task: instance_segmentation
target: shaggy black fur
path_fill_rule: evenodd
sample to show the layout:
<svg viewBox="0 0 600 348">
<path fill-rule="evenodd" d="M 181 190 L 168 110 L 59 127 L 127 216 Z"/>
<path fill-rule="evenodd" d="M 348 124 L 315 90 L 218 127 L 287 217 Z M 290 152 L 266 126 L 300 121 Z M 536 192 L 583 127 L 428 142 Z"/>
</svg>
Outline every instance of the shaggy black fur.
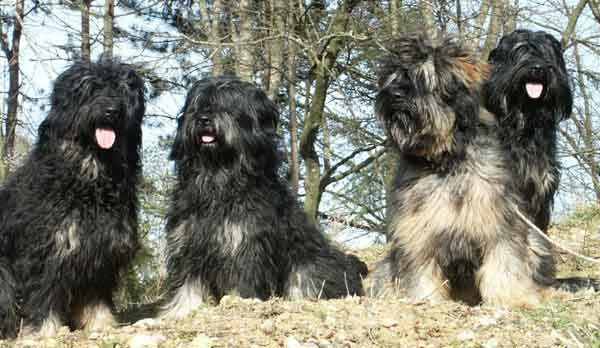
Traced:
<svg viewBox="0 0 600 348">
<path fill-rule="evenodd" d="M 211 299 L 218 301 L 224 295 L 234 293 L 243 297 L 265 299 L 271 296 L 330 298 L 362 294 L 361 278 L 366 272 L 366 266 L 354 256 L 346 255 L 331 244 L 306 217 L 278 172 L 281 161 L 278 154 L 276 129 L 279 115 L 275 106 L 262 91 L 250 84 L 231 77 L 205 79 L 195 83 L 187 95 L 170 158 L 176 161 L 177 181 L 167 221 L 169 302 L 164 309 L 164 316 L 182 317 L 201 303 Z"/>
<path fill-rule="evenodd" d="M 487 64 L 476 61 L 473 53 L 449 39 L 436 43 L 417 35 L 407 35 L 394 42 L 381 66 L 379 77 L 379 92 L 376 99 L 376 113 L 388 137 L 400 152 L 397 174 L 389 200 L 388 233 L 391 243 L 389 255 L 378 266 L 375 275 L 375 291 L 400 288 L 414 299 L 454 299 L 477 305 L 480 301 L 503 306 L 535 305 L 542 299 L 542 289 L 553 282 L 554 264 L 549 243 L 530 232 L 525 222 L 517 217 L 516 211 L 523 209 L 519 191 L 513 184 L 514 176 L 509 169 L 508 152 L 503 150 L 494 131 L 495 118 L 480 105 L 480 89 L 489 72 Z"/>
<path fill-rule="evenodd" d="M 486 107 L 494 112 L 499 121 L 498 132 L 502 144 L 511 155 L 511 168 L 515 182 L 526 204 L 523 213 L 545 233 L 549 225 L 554 196 L 559 185 L 560 165 L 556 157 L 557 147 L 557 131 L 560 122 L 570 117 L 573 105 L 573 98 L 565 65 L 561 44 L 552 36 L 542 31 L 535 32 L 521 29 L 503 37 L 496 48 L 490 53 L 489 60 L 493 65 L 491 77 L 484 85 L 483 94 Z M 600 281 L 593 279 L 575 277 L 555 280 L 554 286 L 560 289 L 573 292 L 583 289 L 600 290 Z M 532 86 L 541 89 L 541 94 L 530 95 Z"/>
<path fill-rule="evenodd" d="M 3 337 L 15 336 L 17 324 L 23 320 L 25 334 L 34 333 L 52 336 L 60 325 L 69 325 L 73 328 L 99 329 L 112 323 L 112 292 L 116 289 L 120 274 L 130 263 L 138 247 L 136 186 L 140 172 L 141 124 L 145 109 L 143 81 L 130 66 L 107 60 L 96 63 L 75 63 L 56 79 L 51 99 L 51 109 L 39 128 L 39 138 L 25 163 L 12 174 L 0 191 L 0 332 Z"/>
<path fill-rule="evenodd" d="M 493 67 L 491 78 L 484 84 L 483 93 L 486 107 L 497 116 L 499 123 L 499 136 L 502 143 L 508 150 L 512 159 L 511 166 L 517 184 L 527 204 L 526 213 L 541 230 L 546 231 L 549 224 L 554 195 L 559 184 L 559 163 L 556 157 L 557 139 L 557 130 L 559 122 L 568 118 L 571 114 L 573 101 L 561 45 L 553 36 L 541 31 L 535 32 L 521 29 L 504 36 L 497 47 L 490 53 L 489 60 Z M 528 91 L 528 85 L 542 89 L 541 94 L 531 96 Z"/>
</svg>

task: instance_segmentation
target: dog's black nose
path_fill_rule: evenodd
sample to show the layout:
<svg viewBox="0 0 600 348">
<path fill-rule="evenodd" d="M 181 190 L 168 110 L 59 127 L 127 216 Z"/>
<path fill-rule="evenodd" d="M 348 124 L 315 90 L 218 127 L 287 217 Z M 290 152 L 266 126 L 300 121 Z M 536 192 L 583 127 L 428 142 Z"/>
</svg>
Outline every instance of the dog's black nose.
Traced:
<svg viewBox="0 0 600 348">
<path fill-rule="evenodd" d="M 531 74 L 535 77 L 542 77 L 544 73 L 544 68 L 540 65 L 534 65 L 530 70 Z"/>
<path fill-rule="evenodd" d="M 119 109 L 115 107 L 108 107 L 105 111 L 105 115 L 109 117 L 113 118 L 117 117 L 119 113 Z"/>
<path fill-rule="evenodd" d="M 201 125 L 205 127 L 211 125 L 211 119 L 207 116 L 201 116 L 199 120 Z"/>
</svg>

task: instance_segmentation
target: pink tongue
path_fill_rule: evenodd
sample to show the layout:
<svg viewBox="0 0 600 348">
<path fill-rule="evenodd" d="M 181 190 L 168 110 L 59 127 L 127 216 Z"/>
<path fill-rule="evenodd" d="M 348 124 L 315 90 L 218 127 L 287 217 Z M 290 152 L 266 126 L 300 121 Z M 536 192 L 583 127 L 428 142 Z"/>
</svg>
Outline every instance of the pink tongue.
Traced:
<svg viewBox="0 0 600 348">
<path fill-rule="evenodd" d="M 110 149 L 113 145 L 115 141 L 116 136 L 114 130 L 111 129 L 97 128 L 95 132 L 96 141 L 98 145 L 99 146 L 103 149 Z"/>
<path fill-rule="evenodd" d="M 537 83 L 526 83 L 526 91 L 530 98 L 535 99 L 539 98 L 541 95 L 544 87 L 543 84 Z"/>
<path fill-rule="evenodd" d="M 202 135 L 201 138 L 202 142 L 205 143 L 212 143 L 215 139 L 215 137 L 211 135 Z"/>
</svg>

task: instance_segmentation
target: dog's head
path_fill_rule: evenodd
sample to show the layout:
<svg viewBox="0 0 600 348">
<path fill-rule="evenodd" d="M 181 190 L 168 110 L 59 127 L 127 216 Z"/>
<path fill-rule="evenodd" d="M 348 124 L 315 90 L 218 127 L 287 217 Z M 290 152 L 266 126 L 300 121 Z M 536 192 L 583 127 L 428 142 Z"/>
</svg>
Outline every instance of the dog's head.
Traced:
<svg viewBox="0 0 600 348">
<path fill-rule="evenodd" d="M 465 139 L 472 135 L 479 113 L 479 89 L 489 70 L 487 64 L 476 61 L 474 54 L 451 39 L 447 39 L 436 45 L 421 35 L 407 35 L 397 40 L 390 48 L 390 53 L 383 61 L 380 69 L 378 82 L 379 92 L 376 99 L 376 114 L 389 136 L 403 153 L 432 159 L 456 150 Z"/>
<path fill-rule="evenodd" d="M 250 83 L 241 81 L 235 77 L 204 78 L 194 84 L 187 95 L 184 107 L 178 120 L 178 127 L 170 158 L 180 163 L 198 164 L 208 167 L 229 167 L 237 165 L 248 171 L 258 174 L 270 169 L 275 169 L 278 163 L 277 140 L 276 130 L 279 116 L 277 108 L 264 92 Z"/>
<path fill-rule="evenodd" d="M 125 156 L 127 160 L 137 160 L 137 155 L 141 140 L 141 123 L 145 111 L 144 82 L 131 66 L 114 60 L 101 59 L 98 63 L 81 62 L 75 63 L 56 79 L 51 98 L 51 108 L 49 114 L 39 127 L 40 144 L 51 142 L 55 144 L 73 144 L 100 155 L 119 153 Z"/>
<path fill-rule="evenodd" d="M 497 48 L 490 53 L 489 60 L 493 67 L 491 78 L 484 86 L 484 95 L 487 107 L 498 115 L 511 116 L 530 114 L 535 111 L 536 116 L 526 120 L 518 120 L 522 128 L 526 123 L 547 122 L 557 122 L 569 117 L 572 111 L 573 100 L 560 42 L 551 35 L 541 31 L 517 30 L 501 38 Z M 500 121 L 511 121 L 505 119 L 501 116 Z"/>
</svg>

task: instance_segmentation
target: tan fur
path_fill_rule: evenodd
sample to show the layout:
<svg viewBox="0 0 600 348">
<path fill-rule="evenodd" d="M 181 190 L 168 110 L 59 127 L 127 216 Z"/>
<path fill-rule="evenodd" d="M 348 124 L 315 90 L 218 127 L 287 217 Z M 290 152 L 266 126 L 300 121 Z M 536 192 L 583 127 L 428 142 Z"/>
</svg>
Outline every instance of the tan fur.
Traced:
<svg viewBox="0 0 600 348">
<path fill-rule="evenodd" d="M 66 219 L 61 230 L 57 231 L 55 236 L 55 240 L 57 252 L 57 256 L 61 258 L 67 257 L 70 254 L 78 249 L 80 245 L 78 227 L 76 223 L 69 219 Z"/>
<path fill-rule="evenodd" d="M 456 58 L 455 63 L 455 70 L 462 78 L 465 84 L 466 85 L 472 88 L 479 88 L 483 81 L 489 78 L 491 71 L 491 66 L 484 62 L 475 60 L 471 57 L 467 56 L 464 56 Z"/>
<path fill-rule="evenodd" d="M 200 280 L 190 280 L 188 279 L 185 284 L 178 289 L 176 294 L 172 298 L 162 309 L 160 316 L 161 318 L 180 319 L 184 318 L 207 302 L 208 298 L 208 291 L 201 282 Z"/>
<path fill-rule="evenodd" d="M 478 271 L 477 276 L 477 281 L 482 296 L 487 303 L 498 306 L 505 307 L 532 307 L 538 305 L 541 299 L 539 288 L 534 282 L 532 278 L 532 270 L 526 260 L 514 250 L 514 246 L 508 245 L 504 243 L 499 243 L 486 252 L 484 263 Z"/>
<path fill-rule="evenodd" d="M 407 295 L 412 298 L 418 300 L 427 300 L 433 303 L 438 303 L 449 298 L 449 289 L 445 281 L 441 276 L 441 273 L 438 266 L 435 265 L 435 262 L 431 260 L 420 267 L 416 272 L 418 275 L 413 285 L 409 287 Z"/>
<path fill-rule="evenodd" d="M 100 302 L 96 302 L 94 303 L 88 303 L 81 306 L 76 306 L 73 309 L 73 317 L 75 325 L 77 329 L 84 329 L 88 331 L 104 331 L 116 326 L 117 323 L 109 306 Z"/>
<path fill-rule="evenodd" d="M 475 239 L 482 241 L 493 240 L 500 231 L 494 229 L 502 220 L 503 208 L 501 204 L 502 192 L 484 178 L 475 174 L 471 174 L 447 179 L 457 182 L 440 184 L 435 176 L 420 180 L 405 194 L 416 199 L 424 192 L 431 191 L 424 203 L 417 212 L 410 211 L 403 211 L 399 216 L 394 216 L 391 224 L 394 242 L 400 243 L 417 255 L 422 248 L 430 245 L 430 240 L 436 238 L 437 231 L 444 231 L 447 226 L 452 226 Z M 487 172 L 491 175 L 498 175 L 502 173 L 490 163 L 479 163 L 483 168 L 482 172 Z M 457 209 L 460 199 L 464 202 L 461 207 Z M 449 191 L 460 186 L 460 191 Z"/>
<path fill-rule="evenodd" d="M 322 288 L 325 285 L 322 283 L 318 283 L 311 279 L 307 279 L 302 276 L 303 272 L 299 271 L 295 271 L 290 274 L 290 282 L 286 296 L 289 299 L 293 301 L 300 301 L 306 298 L 318 299 Z"/>
<path fill-rule="evenodd" d="M 21 336 L 27 337 L 29 336 L 40 337 L 53 337 L 57 335 L 58 331 L 61 327 L 65 325 L 60 319 L 54 312 L 50 311 L 48 317 L 43 321 L 41 326 L 37 329 L 33 327 L 29 326 L 24 326 L 21 332 Z"/>
</svg>

